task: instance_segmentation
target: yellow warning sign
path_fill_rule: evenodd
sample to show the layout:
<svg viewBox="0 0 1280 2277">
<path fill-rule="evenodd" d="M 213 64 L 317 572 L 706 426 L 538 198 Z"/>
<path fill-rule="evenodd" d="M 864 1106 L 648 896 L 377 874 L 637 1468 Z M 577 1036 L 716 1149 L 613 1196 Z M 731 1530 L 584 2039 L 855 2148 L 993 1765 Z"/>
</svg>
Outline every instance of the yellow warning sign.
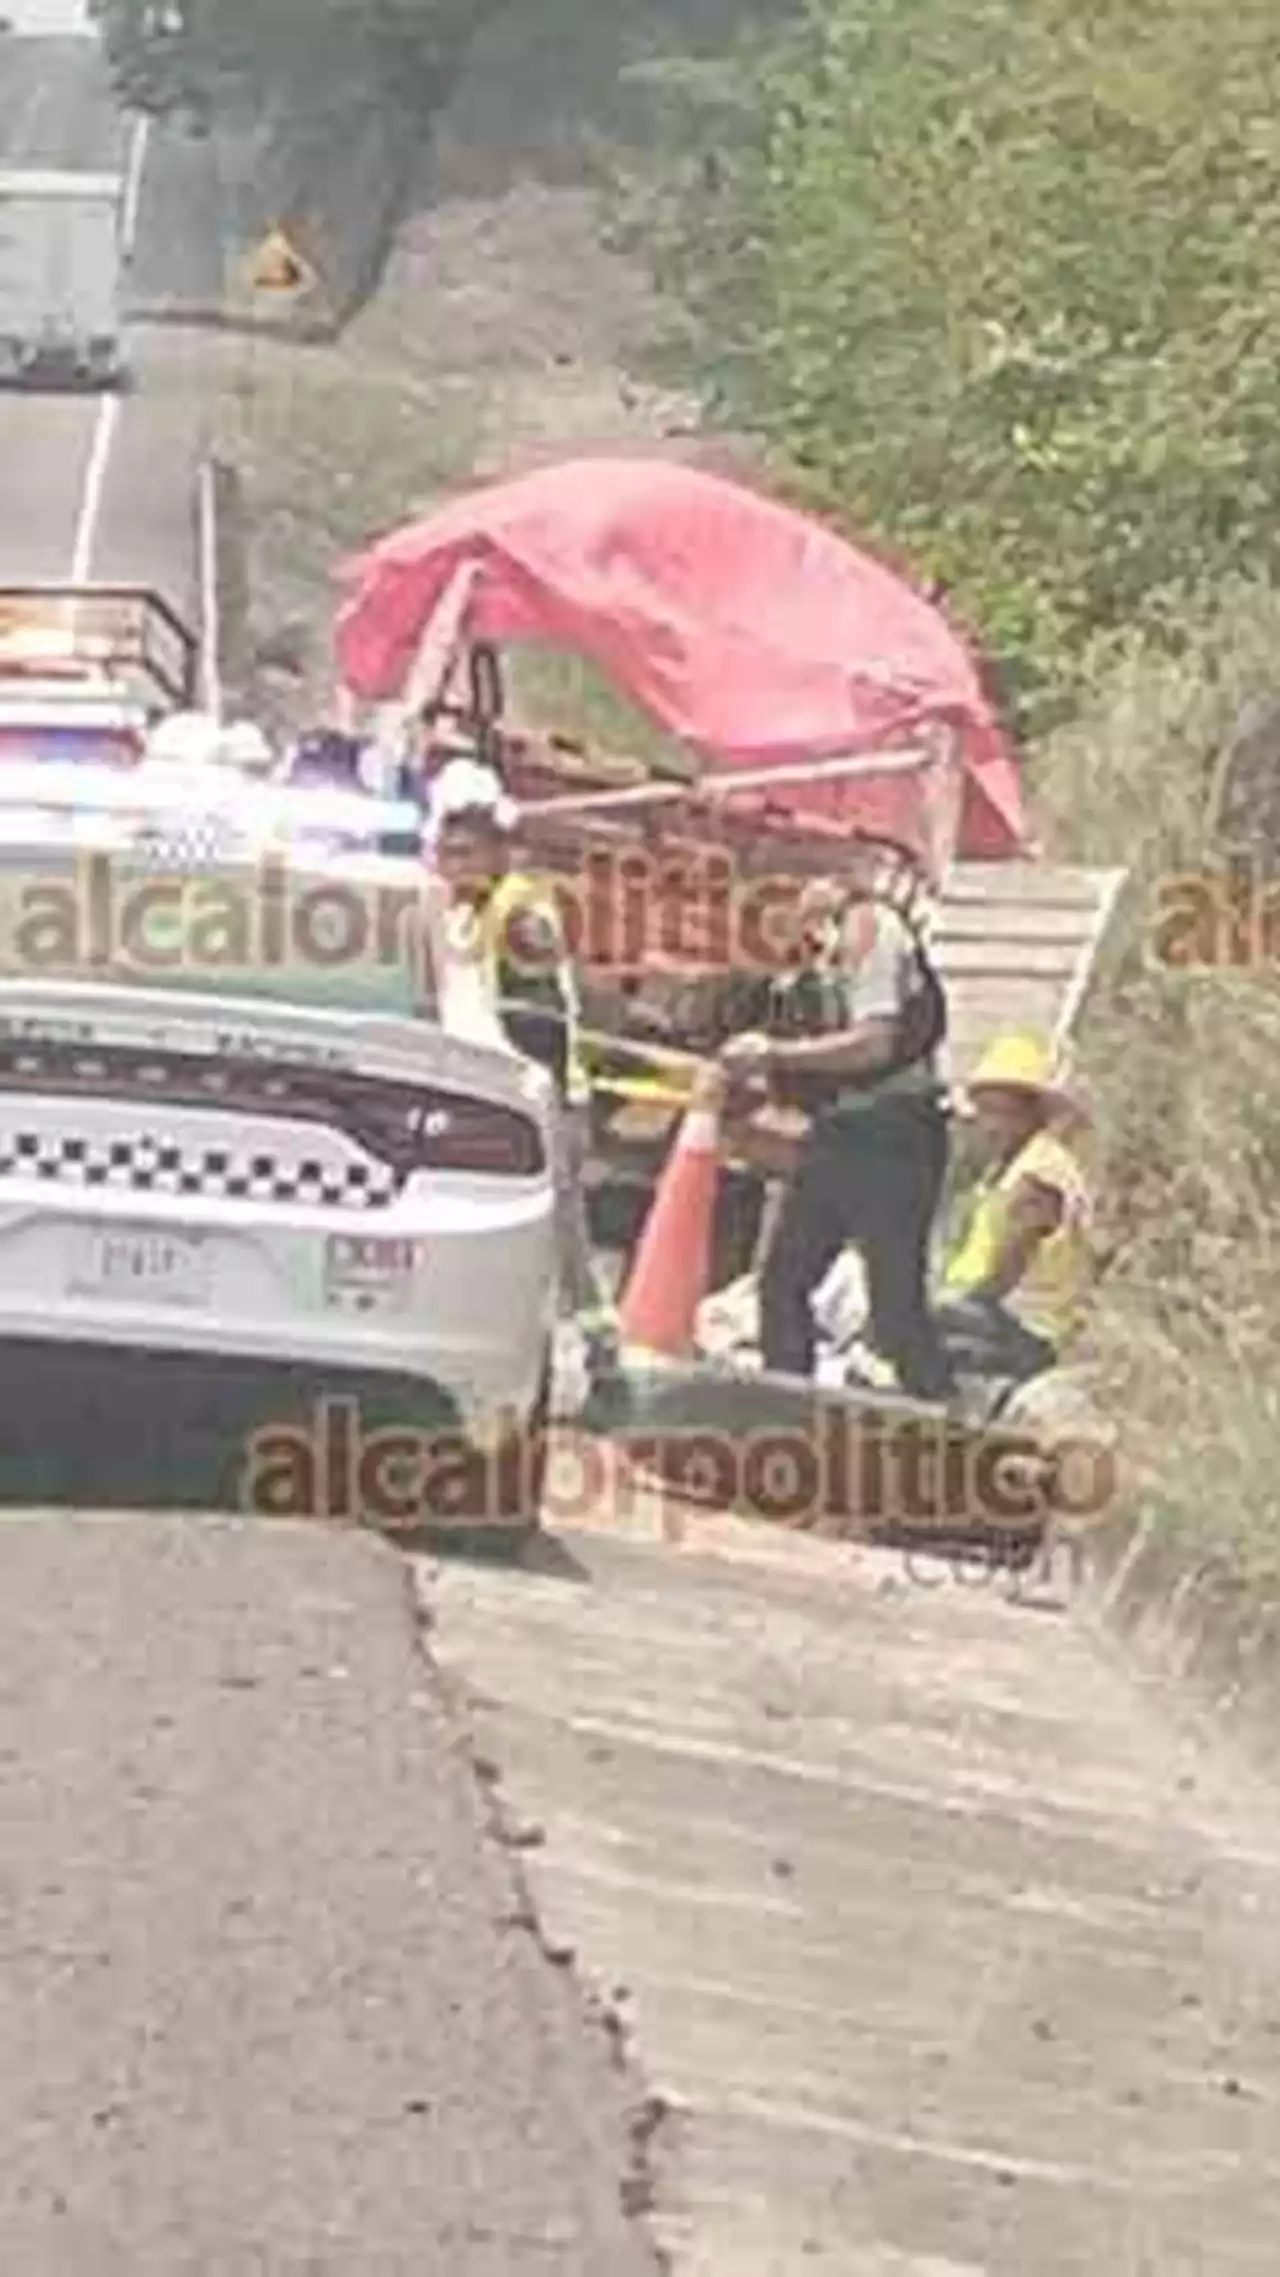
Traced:
<svg viewBox="0 0 1280 2277">
<path fill-rule="evenodd" d="M 250 283 L 256 292 L 277 295 L 293 295 L 312 289 L 317 285 L 316 274 L 290 242 L 284 231 L 277 228 L 269 233 L 254 256 L 249 273 Z"/>
</svg>

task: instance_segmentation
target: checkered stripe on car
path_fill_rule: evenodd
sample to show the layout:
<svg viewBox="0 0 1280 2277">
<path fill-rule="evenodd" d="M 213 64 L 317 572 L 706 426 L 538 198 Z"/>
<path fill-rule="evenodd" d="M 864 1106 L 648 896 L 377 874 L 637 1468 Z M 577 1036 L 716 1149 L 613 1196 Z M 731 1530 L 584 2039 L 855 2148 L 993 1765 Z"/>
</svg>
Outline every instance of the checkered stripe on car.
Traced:
<svg viewBox="0 0 1280 2277">
<path fill-rule="evenodd" d="M 235 840 L 226 822 L 218 816 L 197 816 L 188 820 L 146 824 L 138 830 L 132 848 L 134 855 L 147 860 L 162 872 L 183 873 L 226 856 L 234 849 Z"/>
<path fill-rule="evenodd" d="M 0 1135 L 0 1175 L 99 1189 L 360 1209 L 384 1207 L 395 1198 L 400 1186 L 393 1170 L 376 1162 L 327 1163 L 316 1160 L 286 1161 L 266 1153 L 238 1154 L 228 1149 L 190 1148 L 143 1137 L 101 1140 L 49 1134 L 16 1132 Z"/>
</svg>

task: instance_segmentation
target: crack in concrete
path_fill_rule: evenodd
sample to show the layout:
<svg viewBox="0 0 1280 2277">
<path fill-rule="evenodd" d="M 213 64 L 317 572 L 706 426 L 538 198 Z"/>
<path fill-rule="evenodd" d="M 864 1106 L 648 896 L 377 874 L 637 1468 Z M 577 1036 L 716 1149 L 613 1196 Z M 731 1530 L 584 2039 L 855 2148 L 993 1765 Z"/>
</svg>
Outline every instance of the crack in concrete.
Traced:
<svg viewBox="0 0 1280 2277">
<path fill-rule="evenodd" d="M 477 1789 L 485 1830 L 502 1856 L 513 1902 L 498 1926 L 529 1935 L 545 1964 L 570 1978 L 586 2032 L 602 2035 L 611 2072 L 622 2082 L 629 2098 L 624 2120 L 626 2156 L 617 2189 L 622 2212 L 639 2230 L 657 2277 L 675 2277 L 675 2261 L 648 2226 L 659 2211 L 660 2191 L 657 2169 L 662 2150 L 661 2136 L 677 2115 L 667 2099 L 653 2090 L 646 2077 L 635 2029 L 625 2014 L 627 1987 L 616 1987 L 610 1996 L 595 1988 L 581 1966 L 577 1946 L 558 1940 L 544 1918 L 520 1858 L 546 1842 L 545 1828 L 523 1818 L 503 1792 L 503 1770 L 483 1751 L 474 1728 L 475 1697 L 461 1680 L 440 1667 L 431 1650 L 431 1638 L 439 1620 L 419 1564 L 406 1559 L 406 1581 L 415 1643 L 429 1680 L 447 1710 Z"/>
</svg>

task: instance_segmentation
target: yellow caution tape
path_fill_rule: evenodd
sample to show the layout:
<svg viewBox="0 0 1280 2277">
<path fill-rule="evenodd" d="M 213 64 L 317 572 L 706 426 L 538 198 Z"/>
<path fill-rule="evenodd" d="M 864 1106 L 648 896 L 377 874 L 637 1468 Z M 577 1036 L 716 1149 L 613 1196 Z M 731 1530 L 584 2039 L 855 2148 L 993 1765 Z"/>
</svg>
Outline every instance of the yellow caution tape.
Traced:
<svg viewBox="0 0 1280 2277">
<path fill-rule="evenodd" d="M 689 1088 L 677 1088 L 660 1082 L 626 1078 L 600 1078 L 592 1080 L 592 1090 L 637 1105 L 668 1105 L 678 1108 L 688 1106 L 690 1095 Z"/>
</svg>

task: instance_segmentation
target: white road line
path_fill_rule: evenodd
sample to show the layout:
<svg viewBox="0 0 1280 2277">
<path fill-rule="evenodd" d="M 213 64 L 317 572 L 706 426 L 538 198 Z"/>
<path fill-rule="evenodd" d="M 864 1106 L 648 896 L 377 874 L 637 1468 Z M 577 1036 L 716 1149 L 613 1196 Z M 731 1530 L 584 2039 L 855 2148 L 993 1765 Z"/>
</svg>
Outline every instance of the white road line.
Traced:
<svg viewBox="0 0 1280 2277">
<path fill-rule="evenodd" d="M 14 169 L 34 166 L 39 162 L 30 155 L 33 146 L 38 146 L 39 138 L 35 130 L 48 104 L 49 90 L 45 81 L 38 81 L 30 90 L 25 102 L 15 118 L 11 116 L 6 134 L 6 142 L 13 155 L 9 162 Z"/>
<path fill-rule="evenodd" d="M 72 585 L 89 582 L 112 452 L 122 408 L 120 397 L 112 393 L 101 397 L 91 436 L 82 485 L 69 574 Z M 135 245 L 143 181 L 149 146 L 150 121 L 145 116 L 136 120 L 129 143 L 120 216 L 120 243 L 125 259 L 131 257 Z"/>
<path fill-rule="evenodd" d="M 126 261 L 132 257 L 135 247 L 144 174 L 149 148 L 151 121 L 143 115 L 135 123 L 129 142 L 120 219 L 120 236 L 122 253 Z"/>
<path fill-rule="evenodd" d="M 82 487 L 69 575 L 70 583 L 83 584 L 89 580 L 112 448 L 121 408 L 120 397 L 110 393 L 101 399 L 91 438 Z"/>
</svg>

